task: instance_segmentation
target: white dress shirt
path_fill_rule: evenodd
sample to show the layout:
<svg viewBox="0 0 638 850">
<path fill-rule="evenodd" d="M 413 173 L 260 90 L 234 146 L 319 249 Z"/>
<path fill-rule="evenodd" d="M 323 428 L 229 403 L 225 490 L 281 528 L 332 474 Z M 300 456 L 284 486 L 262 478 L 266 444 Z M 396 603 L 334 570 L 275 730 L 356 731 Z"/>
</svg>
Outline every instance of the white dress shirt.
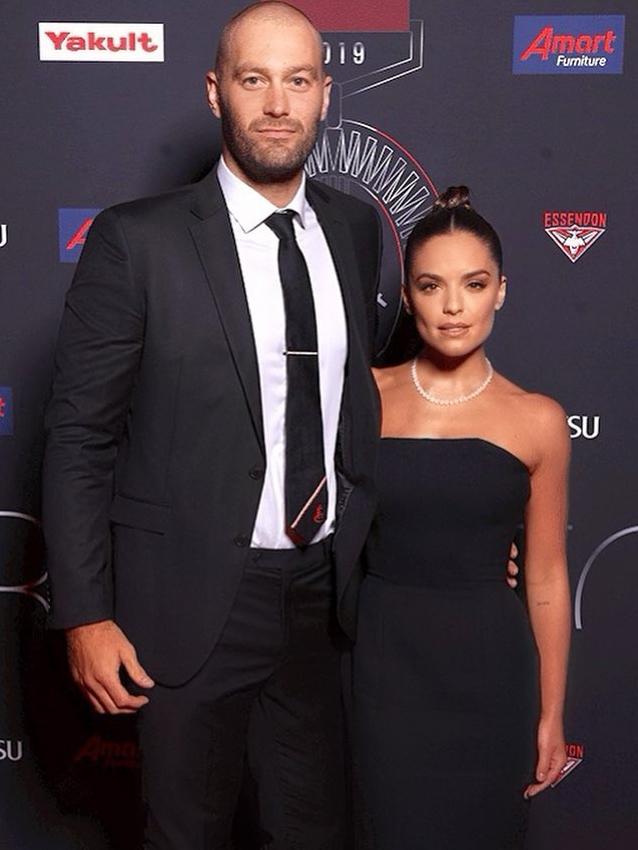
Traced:
<svg viewBox="0 0 638 850">
<path fill-rule="evenodd" d="M 287 382 L 285 348 L 285 310 L 278 268 L 279 238 L 264 222 L 273 213 L 281 210 L 233 174 L 221 158 L 216 172 L 230 214 L 250 315 L 258 363 L 266 456 L 266 467 L 263 489 L 251 541 L 251 547 L 274 549 L 295 548 L 286 533 L 284 483 L 285 459 L 285 415 Z M 327 478 L 328 500 L 326 520 L 313 539 L 316 543 L 334 530 L 336 495 L 335 451 L 347 349 L 346 322 L 340 286 L 328 244 L 314 212 L 306 199 L 304 173 L 299 189 L 285 209 L 293 210 L 295 235 L 308 267 L 315 308 L 319 357 L 319 374 L 324 447 L 324 461 Z"/>
</svg>

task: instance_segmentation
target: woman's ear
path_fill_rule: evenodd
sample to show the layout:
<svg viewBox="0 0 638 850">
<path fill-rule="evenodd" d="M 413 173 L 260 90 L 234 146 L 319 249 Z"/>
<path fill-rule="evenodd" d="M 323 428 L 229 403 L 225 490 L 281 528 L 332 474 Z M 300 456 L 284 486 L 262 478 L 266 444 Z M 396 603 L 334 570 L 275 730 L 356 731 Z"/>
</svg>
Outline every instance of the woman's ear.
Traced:
<svg viewBox="0 0 638 850">
<path fill-rule="evenodd" d="M 507 289 L 507 278 L 504 276 L 502 276 L 499 288 L 499 291 L 495 307 L 496 310 L 500 310 L 503 305 L 505 301 Z"/>
<path fill-rule="evenodd" d="M 405 286 L 402 286 L 401 293 L 403 304 L 405 311 L 408 315 L 412 315 L 412 310 L 406 288 Z"/>
</svg>

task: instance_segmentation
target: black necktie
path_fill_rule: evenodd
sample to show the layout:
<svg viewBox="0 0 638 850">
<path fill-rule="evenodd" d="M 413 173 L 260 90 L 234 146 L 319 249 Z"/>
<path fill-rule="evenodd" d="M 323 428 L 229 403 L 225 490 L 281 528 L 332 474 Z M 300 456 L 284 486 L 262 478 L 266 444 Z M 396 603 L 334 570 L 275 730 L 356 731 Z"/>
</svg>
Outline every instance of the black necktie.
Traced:
<svg viewBox="0 0 638 850">
<path fill-rule="evenodd" d="M 265 222 L 279 238 L 278 265 L 284 301 L 286 322 L 286 354 L 287 388 L 285 426 L 285 487 L 286 533 L 297 546 L 302 547 L 309 544 L 326 518 L 328 496 L 324 460 L 323 431 L 321 408 L 317 335 L 313 296 L 306 262 L 295 238 L 293 223 L 294 211 L 288 209 L 282 213 L 274 213 Z"/>
</svg>

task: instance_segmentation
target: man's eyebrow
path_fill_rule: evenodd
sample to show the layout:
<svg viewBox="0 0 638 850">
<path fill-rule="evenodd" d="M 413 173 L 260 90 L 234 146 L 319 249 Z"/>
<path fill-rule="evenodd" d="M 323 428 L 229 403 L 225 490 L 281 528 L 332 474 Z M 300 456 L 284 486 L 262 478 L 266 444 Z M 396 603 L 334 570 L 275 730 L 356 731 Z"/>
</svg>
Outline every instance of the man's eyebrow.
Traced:
<svg viewBox="0 0 638 850">
<path fill-rule="evenodd" d="M 236 78 L 246 74 L 255 73 L 268 78 L 272 72 L 268 69 L 249 63 L 244 63 L 235 69 L 233 75 Z M 311 64 L 290 66 L 283 69 L 283 76 L 292 76 L 298 73 L 305 72 L 315 79 L 318 77 L 317 68 Z"/>
</svg>

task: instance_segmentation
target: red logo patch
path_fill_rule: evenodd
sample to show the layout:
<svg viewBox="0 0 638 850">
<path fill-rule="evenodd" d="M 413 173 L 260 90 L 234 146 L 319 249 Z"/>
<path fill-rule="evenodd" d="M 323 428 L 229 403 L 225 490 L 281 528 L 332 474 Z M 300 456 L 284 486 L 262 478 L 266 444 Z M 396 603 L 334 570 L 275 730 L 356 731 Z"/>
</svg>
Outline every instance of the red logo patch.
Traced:
<svg viewBox="0 0 638 850">
<path fill-rule="evenodd" d="M 577 212 L 553 211 L 544 213 L 543 222 L 545 232 L 570 260 L 573 264 L 583 255 L 606 230 L 607 214 L 603 212 L 593 211 Z"/>
</svg>

